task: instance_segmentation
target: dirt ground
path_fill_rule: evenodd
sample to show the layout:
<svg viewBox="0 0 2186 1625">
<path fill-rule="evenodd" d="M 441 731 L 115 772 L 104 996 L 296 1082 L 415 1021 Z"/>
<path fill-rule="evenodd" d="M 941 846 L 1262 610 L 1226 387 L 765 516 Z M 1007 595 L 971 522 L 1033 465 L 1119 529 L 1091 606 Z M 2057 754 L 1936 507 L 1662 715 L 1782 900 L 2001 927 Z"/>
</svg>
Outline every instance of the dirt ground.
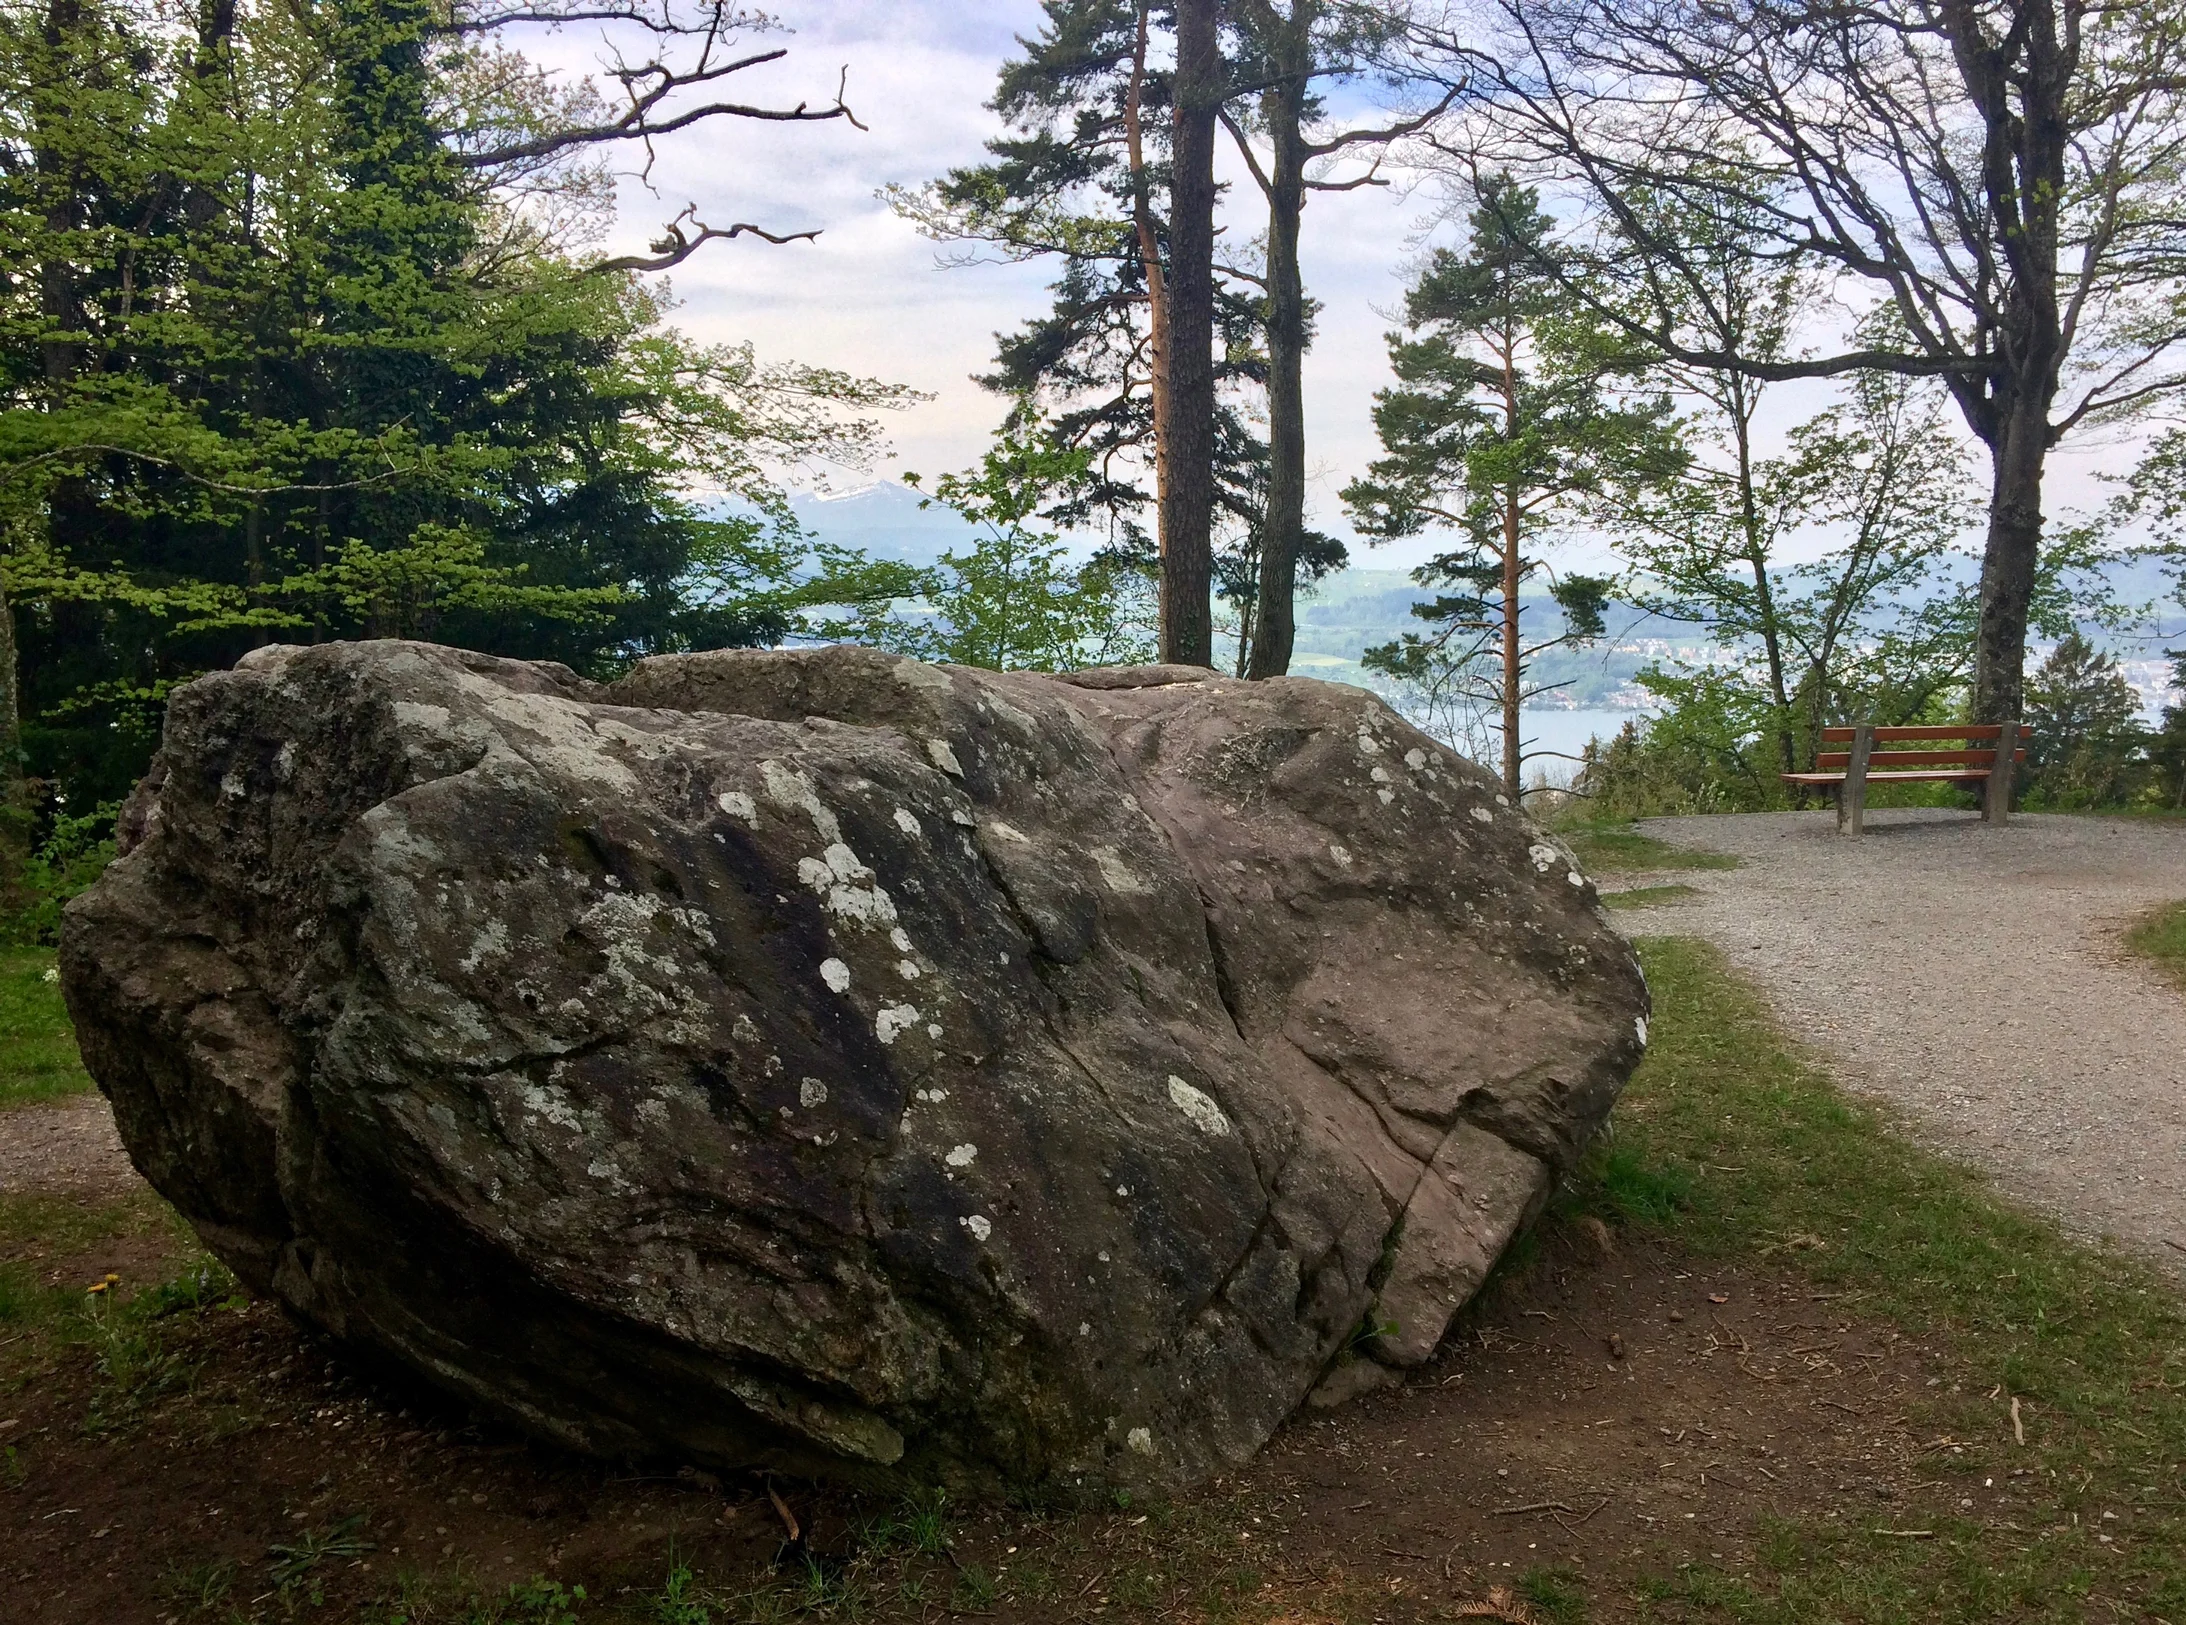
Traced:
<svg viewBox="0 0 2186 1625">
<path fill-rule="evenodd" d="M 1205 1618 L 1210 1596 L 1244 1618 L 1312 1622 L 1333 1618 L 1435 1619 L 1470 1601 L 1516 1621 L 1550 1617 L 1495 1598 L 1529 1572 L 1563 1571 L 1589 1595 L 1589 1619 L 1616 1619 L 1639 1588 L 1688 1561 L 1743 1574 L 1779 1515 L 1853 1519 L 1919 1539 L 1929 1512 L 2008 1521 L 2015 1480 L 1986 1456 L 2009 1437 L 1953 1441 L 1917 1419 L 1950 1374 L 1923 1348 L 1790 1277 L 1702 1272 L 1670 1251 L 1617 1241 L 1584 1220 L 1491 1294 L 1434 1366 L 1335 1414 L 1302 1414 L 1238 1477 L 1167 1505 L 1089 1510 L 948 1508 L 949 1550 L 878 1559 L 870 1519 L 893 1504 L 784 1484 L 778 1511 L 765 1484 L 576 1462 L 470 1426 L 429 1395 L 360 1376 L 266 1305 L 179 1315 L 159 1357 L 77 1344 L 0 1400 L 0 1593 L 9 1625 L 130 1625 L 232 1617 L 355 1619 L 402 1574 L 434 1594 L 503 1596 L 511 1583 L 543 1575 L 645 1619 L 673 1562 L 712 1586 L 752 1590 L 749 1606 L 716 1618 L 760 1618 L 786 1585 L 866 1591 L 867 1617 L 926 1620 L 963 1612 L 1006 1621 Z M 124 1290 L 172 1274 L 187 1243 L 166 1224 L 93 1244 L 17 1246 L 50 1285 L 75 1291 L 114 1272 Z"/>
<path fill-rule="evenodd" d="M 1839 838 L 1829 811 L 1647 820 L 1646 834 L 1743 859 L 1736 869 L 1616 877 L 1618 886 L 1680 881 L 1691 893 L 1627 923 L 1647 931 L 1705 936 L 1767 993 L 1787 1029 L 1830 1057 L 1841 1085 L 1890 1100 L 1931 1144 L 1992 1169 L 2007 1187 L 2084 1235 L 2112 1234 L 2174 1271 L 2186 1265 L 2186 1000 L 2152 968 L 2123 951 L 2121 933 L 2142 910 L 2186 897 L 2186 826 L 2077 816 L 2020 815 L 1999 829 L 1961 812 L 1871 811 L 1861 840 Z"/>
</svg>

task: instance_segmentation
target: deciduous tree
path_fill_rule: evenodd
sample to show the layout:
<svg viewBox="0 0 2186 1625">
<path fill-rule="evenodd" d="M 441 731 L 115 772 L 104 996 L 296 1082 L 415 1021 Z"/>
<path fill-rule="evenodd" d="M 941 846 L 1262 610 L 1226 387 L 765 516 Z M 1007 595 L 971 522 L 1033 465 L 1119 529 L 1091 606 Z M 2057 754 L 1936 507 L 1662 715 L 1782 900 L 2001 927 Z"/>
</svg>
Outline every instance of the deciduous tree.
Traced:
<svg viewBox="0 0 2186 1625">
<path fill-rule="evenodd" d="M 1634 322 L 1630 332 L 1679 362 L 1776 380 L 1874 370 L 1941 380 L 1990 461 L 1972 706 L 1988 722 L 2019 716 L 2026 633 L 2043 550 L 2043 481 L 2049 450 L 2074 430 L 2133 411 L 2185 385 L 2186 198 L 2186 29 L 2175 5 L 2115 6 L 2092 0 L 1884 0 L 1849 6 L 1815 0 L 1466 0 L 1411 34 L 1431 78 L 1459 81 L 1491 107 L 1444 138 L 1468 162 L 1483 143 L 1581 202 L 1606 255 L 1640 261 L 1650 276 L 1704 300 L 1708 273 L 1663 226 L 1686 208 L 1741 211 L 1757 228 L 1753 253 L 1770 262 L 1797 255 L 1827 272 L 1848 300 L 1887 306 L 1896 319 L 1889 339 L 1827 343 L 1814 353 L 1762 359 L 1687 340 L 1665 325 Z"/>
</svg>

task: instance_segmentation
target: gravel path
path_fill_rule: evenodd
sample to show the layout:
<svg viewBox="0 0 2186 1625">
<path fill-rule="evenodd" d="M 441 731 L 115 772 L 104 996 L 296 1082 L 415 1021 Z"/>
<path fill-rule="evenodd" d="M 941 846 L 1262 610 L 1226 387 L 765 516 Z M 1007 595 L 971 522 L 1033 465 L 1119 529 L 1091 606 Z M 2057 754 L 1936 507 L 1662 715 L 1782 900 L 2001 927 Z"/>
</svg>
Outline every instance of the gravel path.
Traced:
<svg viewBox="0 0 2186 1625">
<path fill-rule="evenodd" d="M 1735 870 L 1617 876 L 1614 886 L 1685 883 L 1700 896 L 1618 915 L 1628 933 L 1703 935 L 1767 989 L 1788 1027 L 1835 1060 L 1840 1081 L 1899 1103 L 1932 1141 L 1994 1169 L 2006 1187 L 2057 1214 L 2076 1230 L 2130 1241 L 2174 1268 L 2186 1267 L 2186 996 L 2121 947 L 2121 928 L 2148 906 L 2186 898 L 2186 829 L 2125 821 L 2031 814 L 1992 830 L 1964 813 L 1870 811 L 1861 841 L 1838 838 L 1830 812 L 1651 819 L 1644 831 L 1674 844 L 1734 854 L 1746 860 Z"/>
<path fill-rule="evenodd" d="M 106 1098 L 95 1093 L 0 1112 L 0 1197 L 54 1195 L 117 1197 L 144 1186 L 123 1149 Z"/>
</svg>

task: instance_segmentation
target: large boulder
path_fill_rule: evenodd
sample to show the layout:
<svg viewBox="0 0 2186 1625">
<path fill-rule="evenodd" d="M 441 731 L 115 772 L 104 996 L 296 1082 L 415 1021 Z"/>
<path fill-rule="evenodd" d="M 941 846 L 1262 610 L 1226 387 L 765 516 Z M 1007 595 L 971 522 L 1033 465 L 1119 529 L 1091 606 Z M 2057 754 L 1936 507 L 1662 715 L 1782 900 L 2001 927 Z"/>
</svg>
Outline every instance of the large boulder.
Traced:
<svg viewBox="0 0 2186 1625">
<path fill-rule="evenodd" d="M 67 913 L 61 969 L 84 1051 L 138 1167 L 256 1292 L 526 1428 L 591 1452 L 1082 1487 L 1190 1482 L 1247 1458 L 1337 1361 L 1419 1362 L 1602 1120 L 1646 1041 L 1643 978 L 1569 854 L 1497 795 L 1495 782 L 1356 688 L 1156 667 L 1048 677 L 937 667 L 851 648 L 662 657 L 603 688 L 556 667 L 382 641 L 262 651 L 173 695 L 158 763 L 124 814 L 124 854 Z"/>
</svg>

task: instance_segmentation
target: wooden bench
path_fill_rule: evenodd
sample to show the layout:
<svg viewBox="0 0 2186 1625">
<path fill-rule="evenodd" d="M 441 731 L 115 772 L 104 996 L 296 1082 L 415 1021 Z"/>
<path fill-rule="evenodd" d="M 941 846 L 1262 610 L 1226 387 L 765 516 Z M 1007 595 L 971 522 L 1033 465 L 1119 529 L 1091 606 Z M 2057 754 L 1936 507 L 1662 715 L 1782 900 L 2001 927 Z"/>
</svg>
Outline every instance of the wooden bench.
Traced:
<svg viewBox="0 0 2186 1625">
<path fill-rule="evenodd" d="M 1886 727 L 1862 725 L 1823 728 L 1814 772 L 1780 774 L 1786 783 L 1828 790 L 1835 797 L 1839 832 L 1856 838 L 1861 833 L 1866 787 L 1874 782 L 1946 782 L 1981 786 L 1984 821 L 2001 824 L 2007 821 L 2014 769 L 2025 760 L 2031 725 L 2017 726 L 2018 747 L 2007 755 L 1997 749 L 2003 730 L 2000 725 L 1953 725 Z M 1960 749 L 1925 748 L 1939 741 L 1965 741 Z M 1885 745 L 1911 748 L 1877 749 Z"/>
</svg>

